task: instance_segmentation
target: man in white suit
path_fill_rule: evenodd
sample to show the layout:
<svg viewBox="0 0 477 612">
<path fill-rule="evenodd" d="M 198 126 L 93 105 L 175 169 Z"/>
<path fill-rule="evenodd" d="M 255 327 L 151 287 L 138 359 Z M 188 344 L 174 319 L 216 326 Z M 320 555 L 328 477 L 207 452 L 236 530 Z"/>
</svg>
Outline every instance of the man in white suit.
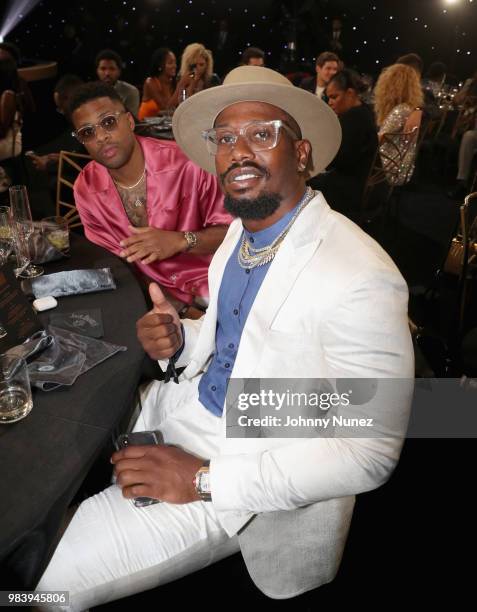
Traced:
<svg viewBox="0 0 477 612">
<path fill-rule="evenodd" d="M 72 609 L 79 610 L 162 584 L 218 560 L 240 549 L 253 580 L 264 593 L 275 598 L 290 598 L 333 579 L 341 561 L 356 494 L 378 487 L 388 479 L 398 460 L 403 439 L 392 437 L 227 438 L 224 405 L 229 378 L 273 378 L 320 379 L 366 378 L 413 379 L 413 355 L 407 323 L 407 286 L 387 254 L 352 222 L 331 210 L 321 195 L 305 187 L 307 179 L 327 167 L 340 146 L 340 127 L 335 115 L 319 98 L 294 86 L 282 76 L 266 68 L 240 67 L 229 73 L 222 86 L 201 92 L 185 101 L 174 114 L 174 131 L 177 142 L 192 160 L 221 179 L 227 209 L 237 217 L 215 255 L 209 270 L 210 304 L 204 319 L 180 323 L 176 312 L 153 283 L 149 291 L 155 307 L 137 323 L 138 337 L 151 357 L 185 369 L 178 385 L 153 382 L 143 394 L 143 409 L 134 430 L 160 430 L 169 446 L 136 446 L 112 455 L 117 483 L 80 505 L 37 589 L 69 589 Z M 378 384 L 373 401 L 396 416 L 403 435 L 411 399 L 412 383 L 402 384 L 391 397 L 382 393 Z M 143 495 L 166 502 L 137 509 L 130 499 Z"/>
</svg>

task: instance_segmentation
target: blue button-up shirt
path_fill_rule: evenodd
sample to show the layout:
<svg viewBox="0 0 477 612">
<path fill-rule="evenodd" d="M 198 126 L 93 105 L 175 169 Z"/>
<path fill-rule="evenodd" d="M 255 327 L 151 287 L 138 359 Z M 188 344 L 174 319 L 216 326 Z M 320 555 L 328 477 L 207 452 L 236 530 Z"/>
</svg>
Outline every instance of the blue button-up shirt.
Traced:
<svg viewBox="0 0 477 612">
<path fill-rule="evenodd" d="M 202 377 L 199 386 L 199 401 L 214 414 L 218 416 L 222 414 L 228 383 L 236 358 L 243 329 L 256 296 L 269 268 L 270 263 L 250 269 L 244 269 L 239 265 L 237 256 L 241 243 L 241 238 L 228 261 L 225 268 L 218 296 L 218 310 L 216 334 L 216 349 L 208 370 Z M 274 240 L 286 226 L 296 211 L 295 207 L 274 224 L 266 229 L 253 233 L 243 229 L 249 241 L 254 248 L 261 248 L 271 244 Z"/>
</svg>

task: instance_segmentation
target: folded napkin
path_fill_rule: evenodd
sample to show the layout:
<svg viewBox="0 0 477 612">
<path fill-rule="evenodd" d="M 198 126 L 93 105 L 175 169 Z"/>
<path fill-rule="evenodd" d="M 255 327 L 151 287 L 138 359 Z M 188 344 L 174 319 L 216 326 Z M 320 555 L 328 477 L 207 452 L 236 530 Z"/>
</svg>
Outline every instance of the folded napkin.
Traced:
<svg viewBox="0 0 477 612">
<path fill-rule="evenodd" d="M 103 335 L 103 325 L 100 307 L 93 309 L 85 309 L 67 313 L 54 313 L 50 314 L 49 319 L 50 324 L 56 327 L 68 330 L 75 333 L 95 338 L 101 338 Z"/>
<path fill-rule="evenodd" d="M 115 289 L 116 287 L 110 268 L 103 268 L 101 269 L 77 270 L 60 272 L 42 276 L 31 280 L 31 290 L 37 299 L 43 297 L 49 296 L 58 297 Z"/>
<path fill-rule="evenodd" d="M 34 264 L 41 264 L 58 260 L 69 256 L 69 255 L 55 248 L 49 240 L 43 234 L 40 226 L 39 228 L 35 222 L 35 230 L 29 240 L 29 245 L 31 260 Z"/>
<path fill-rule="evenodd" d="M 53 338 L 53 343 L 32 361 L 27 365 L 31 384 L 45 391 L 49 391 L 62 386 L 71 386 L 80 375 L 104 361 L 118 352 L 128 350 L 125 346 L 116 345 L 49 325 L 48 332 Z"/>
<path fill-rule="evenodd" d="M 27 360 L 34 355 L 39 352 L 52 345 L 53 343 L 53 337 L 45 330 L 39 330 L 29 337 L 21 344 L 19 344 L 10 348 L 6 351 L 9 355 L 13 355 L 17 357 Z"/>
</svg>

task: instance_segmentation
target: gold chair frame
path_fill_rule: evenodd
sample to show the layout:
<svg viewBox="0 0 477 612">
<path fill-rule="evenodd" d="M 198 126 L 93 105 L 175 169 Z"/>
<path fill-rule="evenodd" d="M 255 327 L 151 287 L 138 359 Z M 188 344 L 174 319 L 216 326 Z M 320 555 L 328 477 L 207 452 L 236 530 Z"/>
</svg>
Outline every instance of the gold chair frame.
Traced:
<svg viewBox="0 0 477 612">
<path fill-rule="evenodd" d="M 82 225 L 82 223 L 73 198 L 73 203 L 62 199 L 62 187 L 66 187 L 73 191 L 74 183 L 64 176 L 64 172 L 65 168 L 73 168 L 79 174 L 83 168 L 79 161 L 92 160 L 91 156 L 86 154 L 67 151 L 62 150 L 59 157 L 58 168 L 56 194 L 56 215 L 65 217 L 68 221 L 69 227 L 73 229 Z"/>
</svg>

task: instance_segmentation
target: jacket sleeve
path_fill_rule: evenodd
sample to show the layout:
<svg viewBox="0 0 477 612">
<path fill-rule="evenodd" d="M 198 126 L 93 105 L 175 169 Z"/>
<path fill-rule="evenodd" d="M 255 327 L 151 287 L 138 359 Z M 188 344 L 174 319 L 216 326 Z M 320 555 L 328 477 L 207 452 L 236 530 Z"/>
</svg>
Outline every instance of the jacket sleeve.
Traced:
<svg viewBox="0 0 477 612">
<path fill-rule="evenodd" d="M 251 511 L 255 513 L 290 509 L 333 498 L 356 494 L 376 488 L 388 479 L 398 461 L 409 414 L 413 388 L 414 360 L 407 319 L 407 288 L 402 279 L 390 284 L 389 269 L 384 269 L 380 275 L 365 273 L 349 286 L 330 316 L 324 322 L 320 331 L 320 338 L 311 339 L 325 352 L 330 378 L 377 378 L 377 391 L 371 402 L 375 409 L 386 408 L 398 425 L 398 437 L 392 436 L 380 437 L 380 429 L 375 437 L 319 437 L 300 439 L 294 438 L 289 444 L 249 454 L 213 456 L 210 464 L 212 500 L 217 510 Z M 356 406 L 356 413 L 362 413 L 364 406 Z M 392 385 L 393 393 L 389 395 L 389 381 Z"/>
<path fill-rule="evenodd" d="M 183 346 L 182 350 L 176 362 L 176 367 L 180 368 L 188 365 L 191 356 L 195 347 L 196 342 L 199 335 L 204 316 L 199 319 L 195 320 L 186 319 L 182 320 L 183 329 L 184 333 Z M 168 360 L 159 360 L 159 365 L 164 371 L 168 365 Z"/>
</svg>

